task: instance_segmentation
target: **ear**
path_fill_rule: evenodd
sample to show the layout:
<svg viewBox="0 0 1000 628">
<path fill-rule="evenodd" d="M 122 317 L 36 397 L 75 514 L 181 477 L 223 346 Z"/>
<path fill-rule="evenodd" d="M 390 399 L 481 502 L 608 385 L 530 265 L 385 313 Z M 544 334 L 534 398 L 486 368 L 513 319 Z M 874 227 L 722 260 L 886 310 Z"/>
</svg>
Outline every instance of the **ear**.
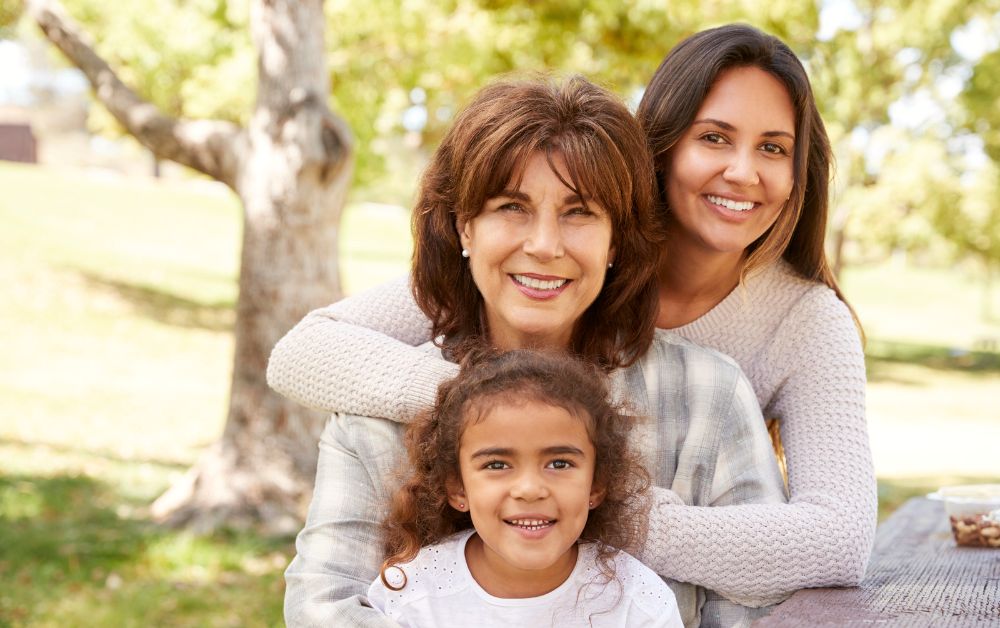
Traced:
<svg viewBox="0 0 1000 628">
<path fill-rule="evenodd" d="M 468 501 L 465 494 L 464 488 L 459 479 L 453 478 L 446 481 L 446 487 L 449 505 L 461 512 L 465 512 L 469 510 Z"/>
<path fill-rule="evenodd" d="M 616 255 L 616 249 L 614 245 L 612 245 L 609 249 L 607 260 L 608 263 L 612 263 L 615 261 Z"/>
<path fill-rule="evenodd" d="M 605 487 L 594 484 L 592 487 L 589 498 L 589 508 L 592 510 L 601 505 L 606 495 Z"/>
<path fill-rule="evenodd" d="M 463 222 L 456 218 L 455 225 L 456 230 L 459 234 L 462 247 L 471 251 L 472 230 L 469 222 Z"/>
</svg>

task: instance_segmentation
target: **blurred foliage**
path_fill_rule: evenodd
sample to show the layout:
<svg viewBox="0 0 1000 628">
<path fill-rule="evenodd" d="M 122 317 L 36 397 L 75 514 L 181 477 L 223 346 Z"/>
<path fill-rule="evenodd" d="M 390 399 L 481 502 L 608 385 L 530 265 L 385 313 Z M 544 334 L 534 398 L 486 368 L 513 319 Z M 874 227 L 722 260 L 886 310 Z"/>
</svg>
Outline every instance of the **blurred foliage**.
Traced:
<svg viewBox="0 0 1000 628">
<path fill-rule="evenodd" d="M 113 8 L 101 0 L 65 0 L 66 9 L 84 26 L 98 51 L 128 85 L 172 116 L 209 117 L 243 123 L 249 117 L 256 90 L 256 67 L 250 39 L 247 3 L 222 0 L 188 0 L 181 2 L 165 0 L 117 3 Z M 92 109 L 92 125 L 97 129 L 119 128 L 105 109 L 98 107 Z"/>
<path fill-rule="evenodd" d="M 1000 266 L 1000 189 L 1000 50 L 995 50 L 985 55 L 976 65 L 961 99 L 967 116 L 964 121 L 967 129 L 981 137 L 985 153 L 989 156 L 991 163 L 979 173 L 973 184 L 973 193 L 966 197 L 957 215 L 953 217 L 941 216 L 939 222 L 943 231 L 964 250 L 980 257 L 986 261 L 987 265 Z M 994 14 L 994 24 L 998 20 Z"/>
<path fill-rule="evenodd" d="M 9 34 L 20 18 L 23 11 L 23 0 L 0 0 L 0 39 Z"/>
<path fill-rule="evenodd" d="M 938 255 L 972 254 L 987 260 L 1000 260 L 1000 205 L 996 203 L 997 168 L 967 165 L 968 144 L 955 139 L 977 136 L 990 159 L 1000 160 L 1000 51 L 986 49 L 980 59 L 963 58 L 953 40 L 967 36 L 969 26 L 977 23 L 987 39 L 1000 37 L 1000 0 L 830 0 L 804 3 L 792 0 L 679 0 L 670 4 L 648 0 L 368 0 L 327 0 L 325 10 L 332 108 L 347 119 L 359 142 L 355 185 L 370 198 L 404 203 L 420 165 L 468 96 L 494 77 L 509 72 L 583 73 L 634 102 L 666 52 L 681 39 L 701 29 L 733 21 L 746 21 L 786 40 L 806 64 L 837 155 L 838 173 L 831 226 L 834 258 L 841 256 L 843 241 L 854 260 L 876 258 L 897 250 L 933 250 Z M 92 35 L 99 50 L 137 91 L 173 115 L 222 118 L 242 123 L 250 113 L 255 93 L 255 54 L 250 41 L 248 3 L 223 0 L 162 0 L 118 3 L 112 8 L 100 0 L 66 0 L 67 7 Z M 93 108 L 94 126 L 107 129 L 115 125 L 101 108 Z M 17 2 L 2 0 L 3 13 L 16 12 Z M 839 11 L 832 28 L 823 19 Z"/>
</svg>

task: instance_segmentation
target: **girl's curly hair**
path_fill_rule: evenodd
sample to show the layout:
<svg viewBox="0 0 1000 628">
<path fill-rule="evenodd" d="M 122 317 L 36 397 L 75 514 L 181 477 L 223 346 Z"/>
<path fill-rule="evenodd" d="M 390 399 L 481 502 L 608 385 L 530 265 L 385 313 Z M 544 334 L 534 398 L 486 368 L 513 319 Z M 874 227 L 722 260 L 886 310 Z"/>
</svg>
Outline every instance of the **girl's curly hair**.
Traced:
<svg viewBox="0 0 1000 628">
<path fill-rule="evenodd" d="M 397 590 L 385 579 L 386 568 L 413 560 L 421 547 L 434 544 L 455 533 L 473 527 L 469 513 L 455 510 L 448 503 L 447 483 L 460 478 L 459 447 L 465 426 L 481 419 L 497 404 L 536 401 L 564 409 L 584 421 L 596 452 L 594 485 L 605 490 L 604 500 L 590 512 L 580 540 L 596 542 L 599 565 L 607 578 L 614 578 L 613 559 L 618 550 L 635 550 L 644 540 L 647 507 L 644 496 L 651 479 L 627 441 L 637 418 L 610 402 L 606 375 L 589 363 L 561 353 L 533 350 L 516 350 L 498 354 L 492 349 L 478 348 L 466 354 L 458 377 L 440 385 L 434 407 L 417 418 L 406 431 L 405 442 L 409 456 L 409 476 L 394 496 L 389 514 L 383 523 L 384 547 L 386 558 L 380 574 L 384 585 Z"/>
</svg>

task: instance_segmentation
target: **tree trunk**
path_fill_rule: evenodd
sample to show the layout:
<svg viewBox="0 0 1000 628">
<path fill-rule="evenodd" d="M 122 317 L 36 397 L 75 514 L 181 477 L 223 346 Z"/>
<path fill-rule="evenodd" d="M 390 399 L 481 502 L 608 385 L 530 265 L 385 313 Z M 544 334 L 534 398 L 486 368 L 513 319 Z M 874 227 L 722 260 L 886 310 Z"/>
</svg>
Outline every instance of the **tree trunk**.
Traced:
<svg viewBox="0 0 1000 628">
<path fill-rule="evenodd" d="M 243 130 L 224 122 L 175 120 L 165 116 L 124 85 L 54 0 L 29 0 L 29 8 L 47 37 L 87 74 L 98 98 L 132 135 L 158 155 L 192 167 L 230 185 L 243 201 L 244 215 L 234 362 L 228 415 L 222 438 L 205 452 L 193 468 L 153 504 L 152 513 L 159 521 L 207 532 L 220 526 L 258 525 L 268 532 L 289 533 L 297 530 L 314 481 L 318 437 L 325 417 L 282 398 L 266 386 L 266 362 L 273 346 L 307 311 L 341 297 L 338 263 L 338 235 L 340 215 L 350 183 L 353 154 L 349 129 L 326 106 L 329 89 L 324 50 L 322 0 L 254 0 L 250 25 L 258 54 L 258 96 L 249 127 Z"/>
<path fill-rule="evenodd" d="M 245 208 L 232 387 L 227 421 L 221 441 L 207 451 L 185 480 L 155 502 L 154 513 L 164 520 L 206 530 L 221 524 L 261 523 L 272 532 L 285 533 L 297 531 L 313 484 L 317 454 L 317 443 L 325 415 L 308 411 L 268 389 L 265 379 L 266 363 L 273 345 L 309 310 L 341 297 L 338 262 L 339 221 L 351 178 L 351 140 L 345 125 L 331 114 L 325 104 L 329 90 L 323 46 L 323 17 L 321 0 L 276 0 L 255 2 L 251 24 L 258 51 L 259 83 L 256 107 L 246 134 L 246 156 L 237 175 L 236 188 Z"/>
</svg>

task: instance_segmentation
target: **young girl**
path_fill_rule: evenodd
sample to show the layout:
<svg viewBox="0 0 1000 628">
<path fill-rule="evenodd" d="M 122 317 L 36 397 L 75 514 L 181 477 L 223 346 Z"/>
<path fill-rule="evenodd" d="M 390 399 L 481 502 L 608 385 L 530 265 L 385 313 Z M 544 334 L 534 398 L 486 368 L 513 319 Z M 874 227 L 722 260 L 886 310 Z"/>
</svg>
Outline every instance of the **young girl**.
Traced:
<svg viewBox="0 0 1000 628">
<path fill-rule="evenodd" d="M 620 549 L 635 547 L 642 533 L 642 496 L 650 480 L 626 445 L 632 420 L 610 404 L 602 376 L 584 362 L 559 354 L 520 350 L 498 355 L 479 353 L 467 359 L 458 377 L 441 385 L 434 408 L 411 425 L 405 439 L 413 472 L 396 496 L 385 526 L 386 562 L 367 594 L 372 605 L 404 626 L 468 625 L 485 626 L 683 626 L 673 593 L 657 575 Z"/>
</svg>

